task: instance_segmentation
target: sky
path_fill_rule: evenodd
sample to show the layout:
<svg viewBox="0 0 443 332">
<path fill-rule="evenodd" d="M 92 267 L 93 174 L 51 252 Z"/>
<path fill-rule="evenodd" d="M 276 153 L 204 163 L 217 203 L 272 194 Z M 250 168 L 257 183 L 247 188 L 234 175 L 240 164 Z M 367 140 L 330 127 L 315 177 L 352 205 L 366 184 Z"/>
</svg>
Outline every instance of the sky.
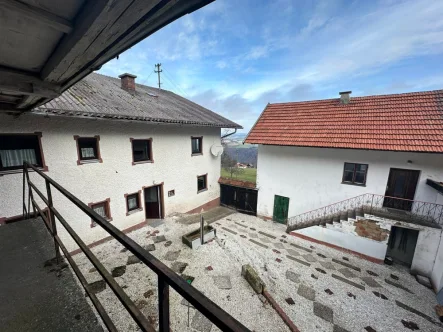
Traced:
<svg viewBox="0 0 443 332">
<path fill-rule="evenodd" d="M 352 96 L 386 94 L 443 89 L 443 0 L 396 1 L 392 0 L 367 1 L 335 0 L 304 1 L 292 0 L 218 0 L 197 11 L 179 19 L 142 41 L 103 66 L 99 73 L 115 77 L 126 72 L 137 75 L 136 82 L 157 87 L 157 74 L 153 73 L 155 63 L 161 63 L 163 71 L 161 75 L 162 88 L 172 91 L 232 120 L 244 127 L 241 132 L 247 133 L 268 103 L 337 98 L 339 91 L 352 90 Z"/>
</svg>

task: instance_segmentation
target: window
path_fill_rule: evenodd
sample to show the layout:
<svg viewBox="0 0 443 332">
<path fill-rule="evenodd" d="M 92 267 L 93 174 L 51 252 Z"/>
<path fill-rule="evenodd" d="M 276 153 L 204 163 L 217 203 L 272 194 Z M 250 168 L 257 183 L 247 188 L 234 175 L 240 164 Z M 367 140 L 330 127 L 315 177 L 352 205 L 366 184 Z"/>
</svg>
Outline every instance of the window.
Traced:
<svg viewBox="0 0 443 332">
<path fill-rule="evenodd" d="M 99 142 L 100 136 L 89 137 L 85 137 L 73 136 L 77 143 L 77 149 L 78 157 L 77 164 L 79 165 L 90 162 L 102 162 L 100 154 L 99 146 Z"/>
<path fill-rule="evenodd" d="M 206 190 L 207 190 L 207 174 L 205 174 L 197 177 L 198 191 L 199 192 Z"/>
<path fill-rule="evenodd" d="M 366 181 L 367 172 L 368 166 L 367 164 L 345 163 L 344 165 L 344 169 L 342 182 L 344 183 L 360 185 L 365 185 Z"/>
<path fill-rule="evenodd" d="M 41 148 L 40 141 L 41 134 L 18 135 L 12 134 L 10 135 L 0 135 L 0 171 L 5 171 L 21 169 L 23 168 L 23 161 L 26 161 L 38 167 L 45 168 L 44 160 Z"/>
<path fill-rule="evenodd" d="M 153 162 L 152 153 L 152 139 L 132 139 L 131 137 L 132 147 L 133 161 L 133 165 L 137 163 L 148 162 Z"/>
<path fill-rule="evenodd" d="M 128 212 L 140 209 L 140 203 L 139 194 L 138 192 L 133 194 L 127 195 L 126 199 L 127 203 L 127 210 Z"/>
<path fill-rule="evenodd" d="M 176 196 L 175 195 L 175 190 L 172 190 L 168 191 L 168 197 Z"/>
<path fill-rule="evenodd" d="M 198 155 L 202 154 L 202 141 L 203 137 L 191 137 L 192 153 L 192 155 Z"/>
<path fill-rule="evenodd" d="M 110 208 L 110 199 L 108 198 L 105 200 L 100 202 L 94 203 L 90 203 L 89 206 L 90 207 L 98 214 L 104 218 L 109 221 L 112 221 L 111 213 Z M 95 227 L 96 223 L 92 220 L 91 221 L 91 227 Z"/>
</svg>

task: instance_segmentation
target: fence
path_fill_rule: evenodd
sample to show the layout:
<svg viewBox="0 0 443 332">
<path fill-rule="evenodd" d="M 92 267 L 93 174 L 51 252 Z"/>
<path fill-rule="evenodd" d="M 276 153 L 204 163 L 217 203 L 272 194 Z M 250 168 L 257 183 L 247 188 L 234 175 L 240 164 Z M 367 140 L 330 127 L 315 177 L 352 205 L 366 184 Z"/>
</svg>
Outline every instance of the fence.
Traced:
<svg viewBox="0 0 443 332">
<path fill-rule="evenodd" d="M 57 190 L 75 205 L 138 258 L 158 276 L 158 285 L 159 332 L 170 332 L 169 293 L 169 285 L 219 328 L 223 331 L 249 331 L 248 329 L 184 280 L 164 264 L 86 205 L 56 182 L 32 165 L 25 162 L 23 174 L 23 216 L 29 218 L 31 206 L 35 215 L 40 215 L 54 240 L 56 257 L 58 264 L 61 258 L 59 248 L 61 250 L 90 298 L 93 304 L 109 331 L 117 331 L 116 327 L 100 302 L 90 288 L 84 276 L 57 234 L 55 218 L 59 221 L 100 274 L 137 324 L 143 331 L 155 332 L 155 328 L 143 314 L 106 269 L 54 206 L 51 192 L 53 188 Z M 45 180 L 47 197 L 30 181 L 28 168 L 32 169 Z M 48 214 L 44 213 L 34 198 L 34 191 L 48 207 Z M 26 184 L 28 188 L 28 198 L 26 194 Z M 26 206 L 26 197 L 28 202 Z"/>
</svg>

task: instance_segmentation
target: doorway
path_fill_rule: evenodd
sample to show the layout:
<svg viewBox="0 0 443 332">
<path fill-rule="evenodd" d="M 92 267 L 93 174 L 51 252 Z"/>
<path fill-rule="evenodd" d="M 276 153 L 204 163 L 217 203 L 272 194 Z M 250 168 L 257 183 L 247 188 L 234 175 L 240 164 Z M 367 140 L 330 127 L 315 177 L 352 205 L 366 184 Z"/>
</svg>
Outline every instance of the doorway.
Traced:
<svg viewBox="0 0 443 332">
<path fill-rule="evenodd" d="M 283 196 L 275 195 L 274 198 L 273 220 L 279 223 L 286 224 L 288 218 L 289 202 L 289 198 Z"/>
<path fill-rule="evenodd" d="M 161 185 L 157 185 L 153 186 L 144 188 L 144 193 L 145 209 L 146 219 L 159 219 L 163 218 L 163 191 Z"/>
<path fill-rule="evenodd" d="M 388 243 L 387 256 L 389 256 L 395 261 L 402 264 L 406 265 L 410 267 L 412 263 L 414 255 L 419 232 L 418 230 L 411 229 L 394 226 L 392 226 Z"/>
<path fill-rule="evenodd" d="M 391 168 L 389 174 L 385 196 L 389 196 L 384 199 L 383 207 L 385 207 L 403 210 L 407 211 L 411 211 L 413 202 L 409 201 L 402 200 L 402 199 L 413 200 L 414 198 L 419 176 L 420 171 L 414 170 Z M 403 198 L 401 199 L 394 199 L 396 198 Z"/>
</svg>

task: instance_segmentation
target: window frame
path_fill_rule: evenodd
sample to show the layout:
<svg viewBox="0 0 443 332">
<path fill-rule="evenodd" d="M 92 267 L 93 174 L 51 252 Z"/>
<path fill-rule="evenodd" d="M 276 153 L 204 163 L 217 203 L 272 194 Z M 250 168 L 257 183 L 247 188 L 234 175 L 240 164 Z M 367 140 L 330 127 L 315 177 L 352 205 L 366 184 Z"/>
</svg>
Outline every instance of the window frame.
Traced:
<svg viewBox="0 0 443 332">
<path fill-rule="evenodd" d="M 344 162 L 342 178 L 342 182 L 340 183 L 345 184 L 359 186 L 366 186 L 367 177 L 369 165 L 368 164 L 352 162 Z M 363 183 L 357 182 L 355 182 L 356 174 L 358 173 L 362 173 L 361 171 L 357 171 L 357 165 L 361 165 L 366 166 L 366 169 L 364 173 L 364 181 Z M 346 164 L 350 164 L 354 165 L 352 180 L 353 181 L 345 181 L 345 172 L 351 172 L 346 170 Z"/>
<path fill-rule="evenodd" d="M 143 211 L 142 198 L 142 190 L 139 190 L 139 191 L 131 193 L 124 194 L 126 206 L 126 216 L 128 216 L 137 212 L 142 211 Z M 137 195 L 138 207 L 134 209 L 129 209 L 129 207 L 128 198 L 133 195 Z"/>
<path fill-rule="evenodd" d="M 84 136 L 74 135 L 74 140 L 76 141 L 77 159 L 77 165 L 81 165 L 93 163 L 103 163 L 100 150 L 100 135 L 90 136 Z M 81 154 L 80 148 L 79 139 L 95 139 L 96 141 L 97 158 L 86 159 L 82 159 Z"/>
<path fill-rule="evenodd" d="M 198 156 L 203 155 L 203 136 L 191 136 L 191 156 Z M 193 144 L 192 144 L 194 139 L 195 139 L 199 140 L 200 152 L 195 152 L 194 154 L 193 148 Z"/>
<path fill-rule="evenodd" d="M 153 139 L 151 138 L 130 138 L 131 146 L 132 165 L 134 166 L 135 165 L 147 163 L 154 163 L 153 152 L 153 143 L 152 145 Z M 148 141 L 149 147 L 149 160 L 135 161 L 134 158 L 134 147 L 133 142 L 135 141 Z"/>
<path fill-rule="evenodd" d="M 208 190 L 208 173 L 200 175 L 197 175 L 197 193 L 200 193 Z M 198 182 L 200 177 L 204 177 L 205 179 L 205 188 L 199 190 L 198 187 Z"/>
<path fill-rule="evenodd" d="M 110 203 L 110 198 L 106 198 L 106 199 L 101 201 L 88 203 L 88 206 L 93 210 L 95 205 L 105 204 L 105 212 L 107 216 L 108 217 L 104 219 L 110 222 L 113 220 L 111 212 Z M 92 228 L 96 226 L 98 226 L 97 225 L 93 219 L 91 217 L 91 222 L 90 227 Z"/>
<path fill-rule="evenodd" d="M 41 162 L 41 167 L 40 165 L 36 166 L 39 170 L 46 172 L 48 171 L 48 167 L 45 162 L 44 154 L 42 144 L 41 137 L 42 139 L 42 132 L 36 132 L 32 133 L 1 133 L 0 136 L 36 136 L 37 138 L 39 151 L 35 151 L 39 153 L 40 160 Z M 0 168 L 0 176 L 6 175 L 9 174 L 13 174 L 22 173 L 23 171 L 23 167 L 19 167 L 15 168 L 5 169 Z M 33 171 L 32 169 L 28 169 L 29 171 Z"/>
</svg>

